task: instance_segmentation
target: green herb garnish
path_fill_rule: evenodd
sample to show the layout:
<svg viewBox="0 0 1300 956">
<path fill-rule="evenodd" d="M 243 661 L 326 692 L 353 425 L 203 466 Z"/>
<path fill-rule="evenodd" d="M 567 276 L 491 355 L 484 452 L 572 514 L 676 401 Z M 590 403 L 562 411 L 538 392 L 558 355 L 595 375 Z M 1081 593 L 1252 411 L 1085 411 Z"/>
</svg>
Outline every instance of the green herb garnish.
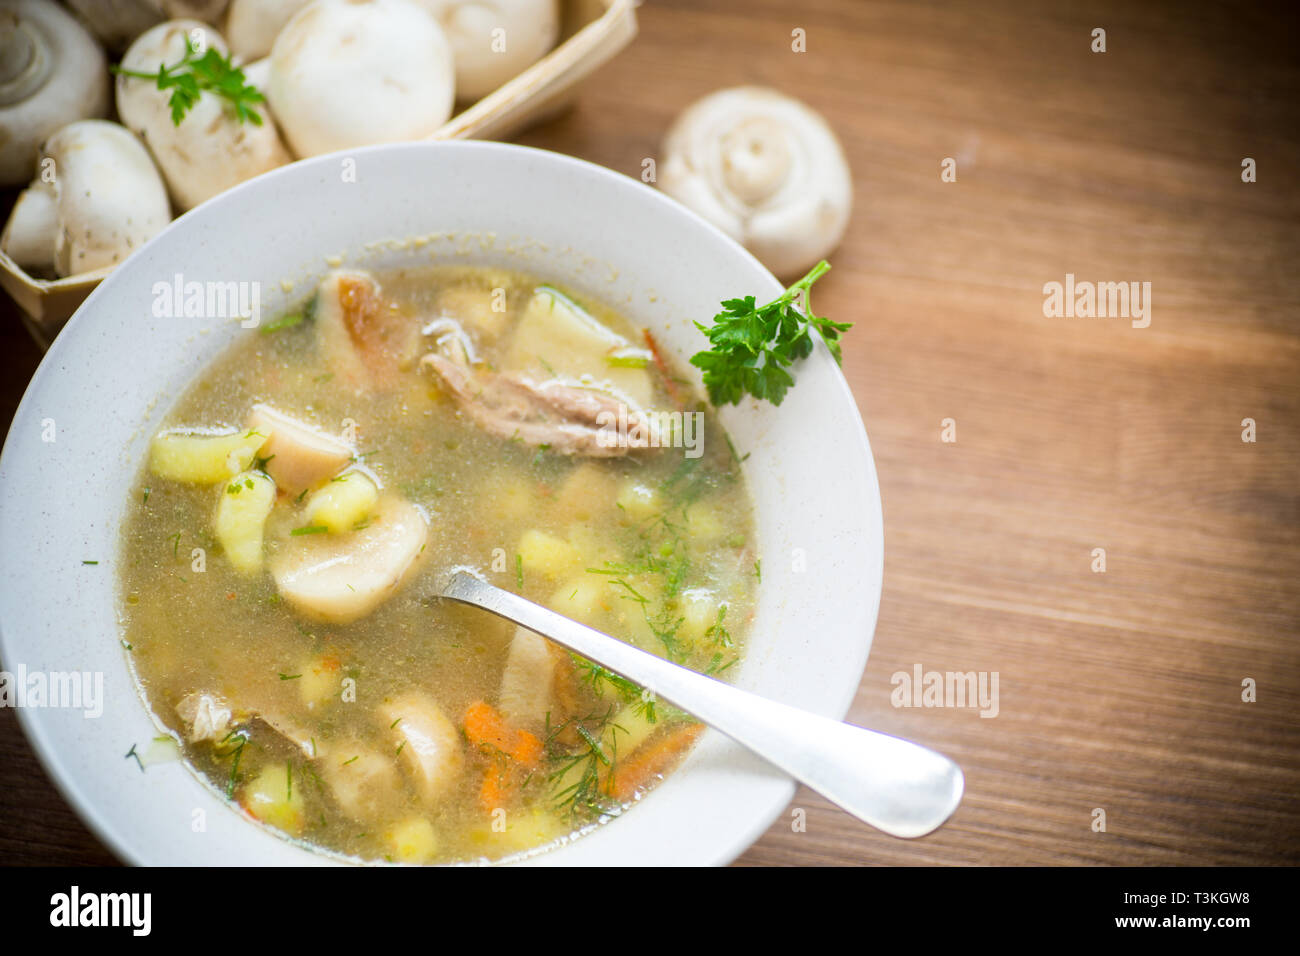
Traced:
<svg viewBox="0 0 1300 956">
<path fill-rule="evenodd" d="M 229 102 L 237 122 L 261 126 L 264 121 L 254 105 L 265 101 L 262 93 L 248 81 L 242 70 L 234 66 L 229 56 L 222 56 L 215 48 L 209 47 L 203 53 L 193 38 L 186 35 L 187 50 L 183 58 L 173 65 L 160 64 L 155 73 L 127 69 L 118 65 L 110 66 L 111 72 L 122 76 L 155 81 L 158 90 L 171 90 L 169 103 L 173 125 L 179 126 L 189 112 L 198 102 L 203 91 L 210 91 Z"/>
<path fill-rule="evenodd" d="M 269 334 L 282 329 L 296 326 L 300 324 L 305 320 L 305 316 L 300 312 L 288 313 L 262 327 L 260 330 L 262 334 Z"/>
<path fill-rule="evenodd" d="M 716 621 L 706 629 L 705 636 L 718 645 L 728 648 L 734 646 L 734 642 L 729 633 L 723 624 L 727 610 L 727 604 L 721 604 L 718 609 Z"/>
<path fill-rule="evenodd" d="M 234 793 L 238 780 L 238 769 L 244 747 L 248 744 L 249 738 L 246 730 L 232 731 L 220 742 L 219 746 L 223 745 L 233 737 L 238 738 L 238 743 L 234 746 L 231 769 L 226 788 L 226 796 L 228 800 L 233 799 Z"/>
<path fill-rule="evenodd" d="M 308 525 L 297 528 L 291 530 L 291 536 L 298 536 L 312 534 L 324 533 L 328 531 L 327 527 L 323 525 Z"/>
<path fill-rule="evenodd" d="M 611 367 L 618 368 L 634 368 L 643 369 L 648 367 L 649 359 L 645 354 L 639 351 L 630 351 L 625 349 L 621 351 L 608 353 L 605 357 L 606 364 Z"/>
<path fill-rule="evenodd" d="M 851 323 L 837 323 L 811 313 L 810 286 L 831 267 L 823 260 L 804 277 L 766 305 L 758 306 L 754 296 L 724 301 L 711 326 L 694 323 L 709 339 L 712 348 L 692 355 L 691 363 L 703 371 L 703 380 L 713 405 L 738 404 L 745 394 L 780 405 L 794 380 L 788 369 L 794 362 L 809 357 L 814 347 L 813 333 L 820 335 L 838 364 L 842 358 L 838 336 L 851 327 Z M 808 311 L 802 311 L 796 302 L 803 295 Z"/>
</svg>

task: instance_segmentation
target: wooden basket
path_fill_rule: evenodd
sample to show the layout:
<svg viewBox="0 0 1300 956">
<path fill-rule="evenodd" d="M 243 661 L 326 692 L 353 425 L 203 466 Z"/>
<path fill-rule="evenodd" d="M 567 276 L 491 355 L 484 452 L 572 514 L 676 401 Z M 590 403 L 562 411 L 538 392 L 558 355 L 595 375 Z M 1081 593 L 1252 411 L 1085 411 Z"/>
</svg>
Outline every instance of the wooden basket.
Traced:
<svg viewBox="0 0 1300 956">
<path fill-rule="evenodd" d="M 636 36 L 635 0 L 562 0 L 561 40 L 549 54 L 487 96 L 451 118 L 430 139 L 504 138 L 561 110 L 576 84 L 623 49 Z M 19 306 L 26 326 L 41 347 L 46 349 L 63 325 L 99 282 L 111 271 L 111 267 L 54 280 L 34 279 L 5 254 L 0 251 L 0 284 Z"/>
</svg>

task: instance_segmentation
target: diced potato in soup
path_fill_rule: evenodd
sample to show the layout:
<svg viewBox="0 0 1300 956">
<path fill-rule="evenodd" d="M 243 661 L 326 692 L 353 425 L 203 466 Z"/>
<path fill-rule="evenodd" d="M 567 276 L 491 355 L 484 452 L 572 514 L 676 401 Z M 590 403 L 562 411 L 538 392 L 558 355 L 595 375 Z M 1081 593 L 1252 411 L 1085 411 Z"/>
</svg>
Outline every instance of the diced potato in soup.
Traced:
<svg viewBox="0 0 1300 956">
<path fill-rule="evenodd" d="M 327 531 L 337 533 L 355 530 L 371 516 L 379 499 L 379 491 L 374 481 L 359 471 L 351 471 L 338 476 L 312 495 L 307 504 L 304 515 L 308 526 L 323 526 Z"/>
<path fill-rule="evenodd" d="M 232 566 L 238 571 L 251 574 L 261 570 L 263 563 L 263 527 L 275 503 L 277 489 L 275 483 L 266 473 L 259 471 L 247 471 L 235 476 L 229 482 L 220 496 L 214 521 L 214 532 Z"/>
<path fill-rule="evenodd" d="M 528 371 L 543 370 L 578 379 L 588 375 L 596 382 L 608 382 L 642 408 L 651 407 L 653 384 L 649 374 L 650 353 L 633 345 L 632 341 L 603 324 L 562 293 L 550 286 L 540 286 L 529 301 L 518 323 L 507 359 L 507 367 Z"/>
<path fill-rule="evenodd" d="M 583 623 L 725 680 L 741 659 L 759 582 L 750 503 L 740 466 L 712 410 L 703 405 L 702 456 L 687 457 L 683 448 L 604 444 L 596 413 L 625 403 L 630 413 L 684 410 L 680 383 L 669 389 L 637 326 L 602 304 L 521 273 L 463 266 L 372 272 L 351 268 L 333 273 L 290 311 L 305 318 L 250 332 L 202 374 L 160 423 L 128 506 L 119 565 L 123 640 L 150 706 L 181 742 L 184 759 L 250 820 L 341 858 L 409 864 L 496 860 L 557 846 L 624 812 L 682 759 L 700 725 L 635 685 L 501 619 L 433 597 L 448 568 L 466 568 Z"/>
<path fill-rule="evenodd" d="M 159 433 L 152 442 L 150 468 L 154 475 L 167 480 L 197 484 L 213 484 L 222 482 L 245 470 L 253 463 L 258 451 L 270 439 L 269 431 L 254 428 L 230 434 L 190 434 L 164 431 Z"/>
</svg>

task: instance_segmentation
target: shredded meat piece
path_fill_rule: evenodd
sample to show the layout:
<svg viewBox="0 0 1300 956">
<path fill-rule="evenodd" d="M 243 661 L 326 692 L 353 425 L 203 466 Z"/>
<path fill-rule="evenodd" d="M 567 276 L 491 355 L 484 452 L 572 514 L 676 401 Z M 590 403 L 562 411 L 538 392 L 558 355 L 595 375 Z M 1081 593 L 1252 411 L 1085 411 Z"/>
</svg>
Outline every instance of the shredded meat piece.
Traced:
<svg viewBox="0 0 1300 956">
<path fill-rule="evenodd" d="M 189 726 L 187 737 L 190 742 L 209 740 L 217 741 L 226 735 L 231 724 L 232 712 L 224 700 L 208 693 L 191 693 L 181 698 L 176 707 L 177 713 Z"/>
<path fill-rule="evenodd" d="M 463 330 L 444 327 L 437 350 L 426 354 L 420 361 L 439 376 L 461 408 L 480 428 L 504 440 L 519 440 L 530 447 L 548 446 L 549 450 L 559 454 L 595 457 L 616 457 L 650 445 L 652 431 L 644 413 L 606 390 L 555 380 L 539 382 L 519 373 L 498 373 L 472 366 L 470 348 Z M 616 428 L 617 423 L 640 427 Z"/>
</svg>

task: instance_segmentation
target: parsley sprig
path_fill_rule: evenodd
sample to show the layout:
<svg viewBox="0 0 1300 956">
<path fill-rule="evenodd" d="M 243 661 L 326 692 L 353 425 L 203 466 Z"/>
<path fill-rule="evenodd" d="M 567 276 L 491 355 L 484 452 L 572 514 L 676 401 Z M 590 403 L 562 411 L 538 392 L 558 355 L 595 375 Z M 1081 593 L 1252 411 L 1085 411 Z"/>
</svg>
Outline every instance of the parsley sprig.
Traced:
<svg viewBox="0 0 1300 956">
<path fill-rule="evenodd" d="M 198 102 L 203 91 L 210 91 L 227 100 L 233 108 L 236 121 L 261 126 L 264 120 L 255 106 L 264 102 L 264 95 L 247 80 L 242 70 L 234 66 L 229 56 L 222 56 L 215 48 L 209 47 L 203 53 L 193 38 L 186 35 L 187 52 L 181 60 L 172 65 L 160 64 L 155 73 L 132 70 L 115 65 L 110 69 L 117 74 L 135 78 L 155 81 L 159 90 L 172 90 L 169 102 L 173 124 L 179 126 L 189 112 Z"/>
<path fill-rule="evenodd" d="M 813 332 L 819 334 L 838 363 L 841 359 L 839 334 L 851 328 L 851 323 L 838 323 L 812 313 L 810 289 L 813 283 L 831 268 L 824 259 L 806 275 L 771 302 L 758 307 L 754 295 L 722 302 L 723 311 L 715 316 L 712 325 L 694 323 L 710 339 L 711 349 L 696 353 L 689 361 L 703 371 L 703 380 L 713 405 L 738 404 L 746 393 L 779 406 L 795 380 L 788 370 L 795 361 L 809 357 L 814 347 Z M 801 310 L 798 301 L 802 295 L 807 312 Z"/>
</svg>

